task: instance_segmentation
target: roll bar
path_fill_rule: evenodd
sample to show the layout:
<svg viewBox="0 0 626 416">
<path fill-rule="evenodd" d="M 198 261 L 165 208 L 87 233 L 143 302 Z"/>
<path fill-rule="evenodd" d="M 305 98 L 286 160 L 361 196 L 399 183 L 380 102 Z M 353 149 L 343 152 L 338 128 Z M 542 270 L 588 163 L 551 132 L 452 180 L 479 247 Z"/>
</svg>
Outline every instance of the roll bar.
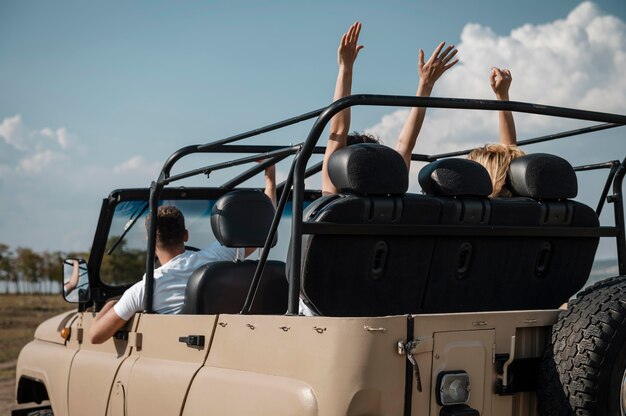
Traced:
<svg viewBox="0 0 626 416">
<path fill-rule="evenodd" d="M 602 124 L 518 142 L 518 146 L 535 143 L 618 127 L 626 124 L 626 116 L 613 114 L 521 102 L 471 99 L 360 94 L 348 96 L 333 102 L 329 106 L 253 130 L 210 143 L 185 147 L 172 154 L 165 163 L 156 181 L 152 182 L 150 189 L 150 212 L 146 268 L 146 287 L 144 301 L 144 313 L 153 313 L 152 307 L 156 237 L 156 224 L 155 217 L 161 192 L 164 186 L 178 180 L 228 167 L 240 165 L 261 159 L 281 160 L 295 154 L 287 180 L 281 185 L 283 189 L 274 219 L 247 297 L 242 313 L 249 313 L 264 265 L 289 193 L 293 189 L 293 212 L 291 236 L 292 245 L 289 270 L 288 315 L 297 315 L 301 276 L 301 259 L 303 220 L 304 179 L 314 171 L 319 171 L 320 165 L 307 170 L 306 166 L 312 154 L 324 152 L 316 145 L 325 127 L 335 114 L 347 108 L 355 106 L 422 107 L 457 109 L 510 111 L 598 122 Z M 295 146 L 277 147 L 250 146 L 245 150 L 266 149 L 263 153 L 213 165 L 170 176 L 171 169 L 179 160 L 188 155 L 197 153 L 228 152 L 230 147 L 236 152 L 238 146 L 226 146 L 232 143 L 308 120 L 317 117 L 304 143 Z M 607 234 L 618 236 L 618 258 L 620 274 L 626 273 L 624 247 L 626 243 L 624 227 L 622 194 L 621 190 L 623 178 L 626 173 L 623 161 L 614 171 L 613 193 L 607 200 L 615 203 L 616 231 Z M 412 155 L 412 160 L 428 161 L 470 153 L 471 149 L 465 151 L 435 155 Z M 229 189 L 261 171 L 262 167 L 257 166 L 229 182 L 223 187 Z M 238 150 L 243 152 L 243 145 Z M 617 215 L 618 206 L 621 213 Z"/>
</svg>

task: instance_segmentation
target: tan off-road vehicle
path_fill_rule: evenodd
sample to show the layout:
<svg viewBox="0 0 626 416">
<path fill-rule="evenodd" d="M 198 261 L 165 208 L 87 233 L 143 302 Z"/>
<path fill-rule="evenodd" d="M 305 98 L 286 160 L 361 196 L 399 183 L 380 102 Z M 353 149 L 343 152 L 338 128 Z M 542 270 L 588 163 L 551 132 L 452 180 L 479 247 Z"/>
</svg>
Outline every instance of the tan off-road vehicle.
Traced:
<svg viewBox="0 0 626 416">
<path fill-rule="evenodd" d="M 626 124 L 625 116 L 515 102 L 366 95 L 353 95 L 314 112 L 215 142 L 186 147 L 173 154 L 149 189 L 121 189 L 104 199 L 88 262 L 81 262 L 79 284 L 64 295 L 78 307 L 41 324 L 18 358 L 15 415 L 483 415 L 624 415 L 626 406 L 626 256 L 622 187 L 626 160 L 575 167 L 555 155 L 530 154 L 512 162 L 508 186 L 515 197 L 489 199 L 490 179 L 482 167 L 461 157 L 468 151 L 436 155 L 413 155 L 413 161 L 428 162 L 418 176 L 424 194 L 407 193 L 406 168 L 395 151 L 380 145 L 353 145 L 336 153 L 330 163 L 330 176 L 342 192 L 329 197 L 305 188 L 305 178 L 320 171 L 320 164 L 309 163 L 312 155 L 324 153 L 316 144 L 331 117 L 344 108 L 360 105 L 505 110 L 599 122 L 580 129 L 522 141 L 522 145 L 598 131 Z M 195 272 L 188 282 L 182 315 L 158 315 L 152 309 L 156 224 L 149 220 L 147 249 L 144 218 L 164 202 L 182 209 L 190 233 L 189 250 L 217 240 L 228 246 L 263 246 L 253 260 L 210 263 Z M 141 278 L 145 269 L 146 307 L 109 341 L 95 346 L 87 337 L 97 310 Z M 263 192 L 239 186 L 269 165 L 292 160 L 286 180 L 278 186 L 279 200 L 274 214 L 263 209 Z M 307 139 L 299 145 L 273 146 L 233 143 L 316 118 Z M 618 275 L 585 288 L 601 236 L 617 242 Z M 577 173 L 607 168 L 608 176 L 596 210 L 576 201 Z M 182 187 L 180 181 L 198 175 L 220 174 L 221 169 L 246 164 L 248 169 L 216 187 Z M 212 165 L 171 173 L 175 164 L 188 155 L 196 162 L 208 153 L 241 154 Z M 598 218 L 606 202 L 614 206 L 614 225 L 600 226 Z M 63 266 L 69 279 L 72 261 Z M 300 316 L 301 307 L 314 316 Z"/>
</svg>

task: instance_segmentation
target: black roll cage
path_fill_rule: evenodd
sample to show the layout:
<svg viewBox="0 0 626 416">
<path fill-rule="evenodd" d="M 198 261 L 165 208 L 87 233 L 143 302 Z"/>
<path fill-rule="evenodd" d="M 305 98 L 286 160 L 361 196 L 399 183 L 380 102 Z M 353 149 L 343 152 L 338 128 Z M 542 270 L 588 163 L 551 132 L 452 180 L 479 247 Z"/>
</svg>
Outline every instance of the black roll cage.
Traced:
<svg viewBox="0 0 626 416">
<path fill-rule="evenodd" d="M 439 226 L 348 225 L 335 225 L 320 223 L 303 223 L 304 179 L 321 170 L 321 162 L 307 169 L 307 164 L 312 154 L 323 154 L 324 148 L 316 145 L 325 127 L 333 116 L 344 109 L 355 106 L 422 107 L 438 108 L 511 111 L 604 123 L 570 131 L 519 141 L 518 146 L 531 144 L 614 128 L 626 124 L 626 116 L 621 115 L 511 101 L 361 94 L 344 97 L 323 108 L 256 129 L 209 143 L 184 147 L 172 154 L 165 163 L 156 181 L 151 182 L 149 206 L 150 214 L 148 233 L 146 268 L 146 287 L 144 301 L 144 313 L 153 313 L 154 269 L 156 238 L 156 223 L 154 219 L 161 193 L 166 185 L 182 179 L 201 174 L 209 175 L 213 171 L 265 159 L 263 163 L 258 164 L 224 184 L 221 188 L 231 189 L 265 169 L 268 165 L 276 163 L 290 156 L 295 155 L 286 180 L 277 186 L 280 197 L 273 222 L 264 247 L 241 314 L 249 313 L 269 251 L 290 192 L 292 192 L 292 208 L 291 255 L 288 260 L 289 272 L 288 315 L 297 315 L 301 276 L 301 248 L 303 234 L 328 234 L 445 235 L 473 235 L 496 236 L 525 234 L 530 235 L 576 237 L 615 237 L 617 241 L 618 267 L 620 275 L 626 274 L 626 240 L 622 186 L 626 170 L 626 159 L 576 167 L 577 171 L 601 169 L 610 169 L 596 212 L 600 214 L 605 200 L 614 204 L 615 216 L 615 225 L 590 229 L 549 227 L 493 227 L 488 230 L 474 226 L 445 227 Z M 304 143 L 282 146 L 251 146 L 231 145 L 229 144 L 305 121 L 317 117 Z M 198 153 L 251 153 L 257 154 L 195 169 L 172 176 L 171 169 L 183 157 Z M 413 154 L 410 160 L 428 162 L 444 158 L 468 154 L 472 149 L 433 155 Z M 613 194 L 609 194 L 613 183 Z"/>
</svg>

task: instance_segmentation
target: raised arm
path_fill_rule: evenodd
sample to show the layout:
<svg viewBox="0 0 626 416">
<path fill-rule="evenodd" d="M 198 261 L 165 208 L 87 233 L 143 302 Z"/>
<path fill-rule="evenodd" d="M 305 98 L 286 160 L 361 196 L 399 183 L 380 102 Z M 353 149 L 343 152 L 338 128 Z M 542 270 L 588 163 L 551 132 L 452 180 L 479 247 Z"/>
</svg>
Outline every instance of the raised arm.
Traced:
<svg viewBox="0 0 626 416">
<path fill-rule="evenodd" d="M 427 62 L 424 62 L 424 52 L 420 48 L 419 53 L 418 71 L 420 76 L 416 96 L 421 97 L 426 97 L 430 96 L 435 83 L 443 73 L 453 66 L 458 62 L 458 58 L 453 60 L 457 52 L 453 45 L 449 45 L 444 51 L 445 42 L 441 42 L 437 47 Z M 412 108 L 399 137 L 396 149 L 402 156 L 408 168 L 410 168 L 411 156 L 424 120 L 426 108 L 420 107 Z"/>
<path fill-rule="evenodd" d="M 265 193 L 271 200 L 275 208 L 276 206 L 276 184 L 275 169 L 275 165 L 270 165 L 265 170 Z"/>
<path fill-rule="evenodd" d="M 509 101 L 509 90 L 512 80 L 511 72 L 507 69 L 500 69 L 495 67 L 491 69 L 490 78 L 490 84 L 498 100 Z M 516 145 L 516 132 L 515 125 L 512 113 L 509 111 L 499 111 L 499 127 L 500 143 L 506 145 Z"/>
<path fill-rule="evenodd" d="M 355 22 L 342 37 L 337 53 L 339 67 L 333 99 L 335 101 L 351 94 L 353 66 L 359 52 L 364 47 L 361 45 L 357 45 L 361 27 L 360 22 Z M 350 126 L 350 109 L 348 108 L 335 115 L 331 120 L 330 127 L 330 134 L 324 157 L 322 171 L 322 192 L 334 194 L 338 191 L 331 181 L 328 174 L 327 167 L 330 156 L 337 150 L 346 146 L 346 141 Z"/>
</svg>

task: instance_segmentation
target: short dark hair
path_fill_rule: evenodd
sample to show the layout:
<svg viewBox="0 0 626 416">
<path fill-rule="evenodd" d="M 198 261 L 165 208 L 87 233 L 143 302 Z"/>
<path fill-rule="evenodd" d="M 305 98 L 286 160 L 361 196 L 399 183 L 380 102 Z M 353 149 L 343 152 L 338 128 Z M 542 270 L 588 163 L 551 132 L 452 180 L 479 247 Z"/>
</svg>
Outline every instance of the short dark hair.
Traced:
<svg viewBox="0 0 626 416">
<path fill-rule="evenodd" d="M 184 242 L 185 228 L 185 223 L 183 214 L 177 207 L 169 205 L 163 205 L 158 208 L 157 215 L 157 234 L 156 243 L 162 247 L 173 247 Z M 146 218 L 146 229 L 149 225 L 149 214 Z"/>
<path fill-rule="evenodd" d="M 350 134 L 348 134 L 347 139 L 346 145 L 349 146 L 355 144 L 363 143 L 378 144 L 380 143 L 379 139 L 372 135 L 364 133 L 360 133 L 355 131 Z"/>
</svg>

